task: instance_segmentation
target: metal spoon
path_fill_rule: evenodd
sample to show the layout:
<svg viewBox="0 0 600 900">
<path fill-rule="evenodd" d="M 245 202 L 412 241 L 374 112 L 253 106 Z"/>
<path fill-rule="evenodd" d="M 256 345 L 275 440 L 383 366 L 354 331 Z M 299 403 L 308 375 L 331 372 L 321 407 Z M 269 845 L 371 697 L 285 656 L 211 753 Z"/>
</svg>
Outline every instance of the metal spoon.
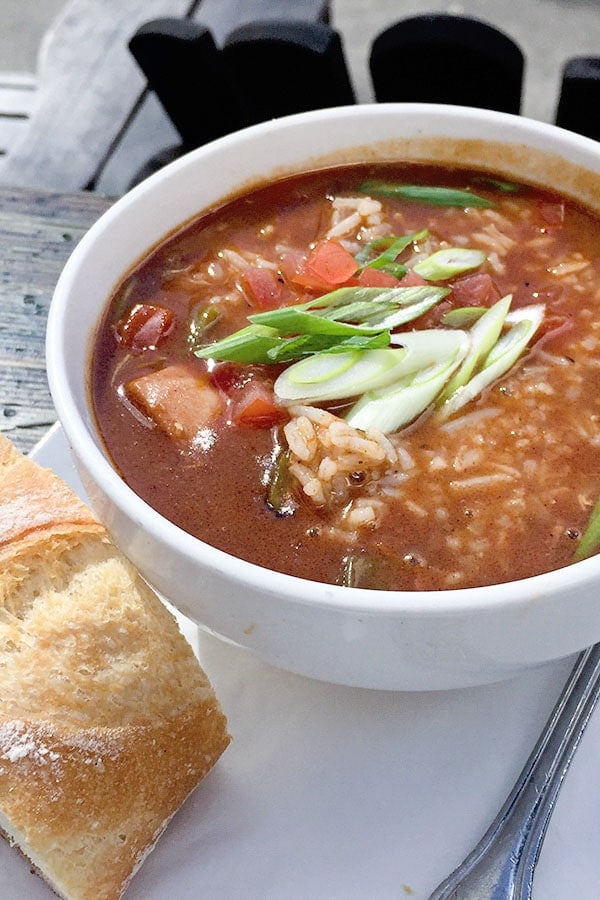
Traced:
<svg viewBox="0 0 600 900">
<path fill-rule="evenodd" d="M 530 900 L 535 868 L 560 787 L 600 693 L 600 643 L 580 654 L 555 706 L 535 746 L 516 783 L 497 816 L 480 841 L 459 866 L 432 893 L 429 900 Z"/>
</svg>

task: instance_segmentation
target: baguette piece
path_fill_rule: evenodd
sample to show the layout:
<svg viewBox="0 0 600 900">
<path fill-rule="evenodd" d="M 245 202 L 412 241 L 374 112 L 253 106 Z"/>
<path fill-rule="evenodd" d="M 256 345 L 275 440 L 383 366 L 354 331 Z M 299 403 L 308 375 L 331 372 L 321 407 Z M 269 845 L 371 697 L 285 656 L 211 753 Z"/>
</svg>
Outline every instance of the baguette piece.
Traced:
<svg viewBox="0 0 600 900">
<path fill-rule="evenodd" d="M 229 742 L 225 719 L 212 687 L 173 617 L 111 541 L 104 527 L 61 479 L 24 456 L 0 434 L 0 830 L 18 848 L 57 894 L 67 900 L 117 900 L 177 809 L 215 763 Z"/>
</svg>

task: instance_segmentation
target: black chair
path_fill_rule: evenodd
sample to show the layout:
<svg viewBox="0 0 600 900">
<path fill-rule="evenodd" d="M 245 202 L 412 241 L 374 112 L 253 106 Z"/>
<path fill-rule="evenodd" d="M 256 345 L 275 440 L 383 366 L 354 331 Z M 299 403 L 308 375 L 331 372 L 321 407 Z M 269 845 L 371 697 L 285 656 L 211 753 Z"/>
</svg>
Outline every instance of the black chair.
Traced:
<svg viewBox="0 0 600 900">
<path fill-rule="evenodd" d="M 180 18 L 163 18 L 147 22 L 138 29 L 129 42 L 129 48 L 152 90 L 181 137 L 181 144 L 167 148 L 148 161 L 134 177 L 133 185 L 185 152 L 242 127 L 279 116 L 320 108 L 353 103 L 355 98 L 344 56 L 340 34 L 322 21 L 268 20 L 248 23 L 229 32 L 222 48 L 217 47 L 209 28 Z"/>
<path fill-rule="evenodd" d="M 522 50 L 509 36 L 487 23 L 467 17 L 441 14 L 417 16 L 399 21 L 378 35 L 372 45 L 369 64 L 376 99 L 380 102 L 393 101 L 456 104 L 516 113 L 520 113 L 524 60 Z"/>
<path fill-rule="evenodd" d="M 138 29 L 129 42 L 129 49 L 146 77 L 149 88 L 153 90 L 181 137 L 185 149 L 194 148 L 240 127 L 242 115 L 235 86 L 228 70 L 208 28 L 182 18 L 161 18 L 146 23 Z"/>
<path fill-rule="evenodd" d="M 246 124 L 252 124 L 272 118 L 304 111 L 354 103 L 355 98 L 344 56 L 341 38 L 338 32 L 326 24 L 300 21 L 265 21 L 249 23 L 232 31 L 225 40 L 222 51 L 225 63 L 235 82 L 244 111 Z"/>
<path fill-rule="evenodd" d="M 576 57 L 566 61 L 563 68 L 560 94 L 555 117 L 556 124 L 567 129 L 596 140 L 600 140 L 600 57 Z"/>
</svg>

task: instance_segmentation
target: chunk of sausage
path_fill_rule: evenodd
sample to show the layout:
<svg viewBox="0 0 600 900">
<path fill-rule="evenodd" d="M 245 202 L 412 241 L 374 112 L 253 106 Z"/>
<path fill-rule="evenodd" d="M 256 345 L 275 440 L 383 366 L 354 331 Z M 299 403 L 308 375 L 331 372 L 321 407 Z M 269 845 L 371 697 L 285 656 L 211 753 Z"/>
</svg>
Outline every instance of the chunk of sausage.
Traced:
<svg viewBox="0 0 600 900">
<path fill-rule="evenodd" d="M 224 403 L 221 393 L 205 379 L 182 364 L 173 364 L 162 369 L 139 377 L 127 383 L 125 390 L 128 399 L 146 415 L 163 431 L 174 439 L 192 443 L 202 429 L 206 428 L 224 408 Z"/>
</svg>

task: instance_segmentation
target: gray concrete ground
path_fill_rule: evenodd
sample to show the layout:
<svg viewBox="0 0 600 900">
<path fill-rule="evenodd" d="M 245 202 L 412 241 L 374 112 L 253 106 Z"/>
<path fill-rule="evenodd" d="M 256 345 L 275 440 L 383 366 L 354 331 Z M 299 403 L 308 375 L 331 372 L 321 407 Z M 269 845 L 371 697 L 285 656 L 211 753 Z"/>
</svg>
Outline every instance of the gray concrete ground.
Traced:
<svg viewBox="0 0 600 900">
<path fill-rule="evenodd" d="M 351 73 L 359 101 L 370 101 L 372 97 L 368 68 L 368 52 L 373 39 L 380 31 L 401 18 L 427 12 L 448 12 L 476 17 L 500 28 L 518 43 L 526 56 L 526 69 L 522 113 L 546 121 L 553 121 L 564 61 L 572 56 L 600 56 L 600 0 L 459 0 L 441 0 L 437 3 L 420 0 L 332 0 L 333 25 L 341 31 Z M 41 36 L 65 0 L 0 0 L 0 71 L 35 71 L 37 50 Z"/>
</svg>

